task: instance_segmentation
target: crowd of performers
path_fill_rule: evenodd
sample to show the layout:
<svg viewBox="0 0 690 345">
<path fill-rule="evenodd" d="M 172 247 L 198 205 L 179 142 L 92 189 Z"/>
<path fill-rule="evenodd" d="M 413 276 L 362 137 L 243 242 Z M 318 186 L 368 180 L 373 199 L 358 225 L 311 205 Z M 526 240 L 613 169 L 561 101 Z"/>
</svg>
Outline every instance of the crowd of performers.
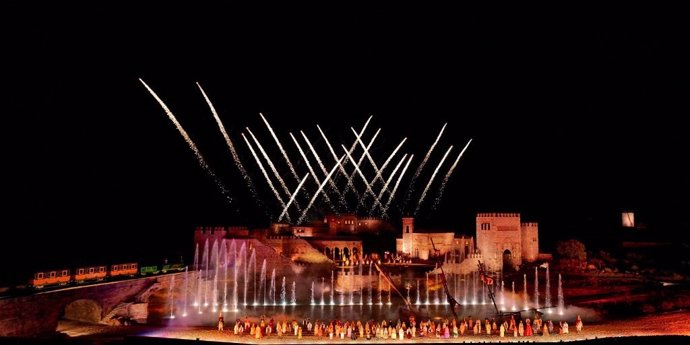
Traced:
<svg viewBox="0 0 690 345">
<path fill-rule="evenodd" d="M 479 319 L 475 320 L 471 317 L 466 317 L 459 321 L 455 319 L 434 321 L 428 320 L 417 323 L 413 316 L 407 321 L 385 321 L 377 322 L 373 320 L 364 322 L 360 321 L 344 321 L 340 320 L 324 321 L 305 319 L 300 322 L 296 320 L 289 321 L 268 319 L 263 315 L 258 322 L 250 322 L 247 317 L 243 320 L 237 319 L 231 329 L 226 330 L 237 336 L 242 336 L 246 335 L 258 339 L 269 337 L 295 336 L 300 339 L 304 336 L 313 336 L 321 338 L 359 339 L 410 339 L 420 337 L 448 339 L 471 335 L 484 335 L 504 337 L 511 337 L 548 336 L 556 334 L 569 334 L 569 326 L 567 321 L 561 321 L 556 324 L 550 320 L 543 321 L 540 317 L 533 320 L 528 319 L 516 321 L 512 316 L 509 320 L 500 321 L 485 319 Z M 583 328 L 582 320 L 578 314 L 575 324 L 576 332 L 581 332 Z M 225 331 L 225 322 L 221 313 L 218 322 L 218 331 Z"/>
</svg>

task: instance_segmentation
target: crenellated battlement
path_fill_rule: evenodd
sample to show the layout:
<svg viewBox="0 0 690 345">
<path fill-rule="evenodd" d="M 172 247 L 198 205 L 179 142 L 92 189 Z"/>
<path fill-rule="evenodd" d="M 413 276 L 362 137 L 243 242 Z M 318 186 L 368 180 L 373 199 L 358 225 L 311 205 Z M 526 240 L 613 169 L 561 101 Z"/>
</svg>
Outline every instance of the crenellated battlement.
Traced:
<svg viewBox="0 0 690 345">
<path fill-rule="evenodd" d="M 520 217 L 520 213 L 477 213 L 477 217 L 501 217 L 506 218 L 508 217 L 513 218 L 517 217 L 518 218 Z"/>
<path fill-rule="evenodd" d="M 195 230 L 195 232 L 203 235 L 212 235 L 218 233 L 227 233 L 226 227 L 222 226 L 205 226 L 207 227 L 201 226 L 197 226 Z"/>
<path fill-rule="evenodd" d="M 536 222 L 523 222 L 522 224 L 521 222 L 521 227 L 538 227 L 538 223 Z"/>
</svg>

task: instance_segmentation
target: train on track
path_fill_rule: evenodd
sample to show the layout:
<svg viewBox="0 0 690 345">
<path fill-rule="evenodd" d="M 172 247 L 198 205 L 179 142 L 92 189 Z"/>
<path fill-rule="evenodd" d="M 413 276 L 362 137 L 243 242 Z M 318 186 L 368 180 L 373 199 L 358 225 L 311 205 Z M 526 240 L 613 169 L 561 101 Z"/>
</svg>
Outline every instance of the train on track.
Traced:
<svg viewBox="0 0 690 345">
<path fill-rule="evenodd" d="M 166 263 L 160 266 L 156 265 L 146 266 L 139 267 L 139 263 L 123 263 L 113 264 L 109 266 L 99 266 L 79 267 L 74 270 L 66 269 L 48 271 L 36 272 L 29 281 L 29 286 L 36 289 L 41 289 L 46 287 L 61 286 L 72 284 L 81 284 L 125 277 L 132 277 L 154 275 L 162 273 L 185 271 L 186 266 L 182 263 L 170 264 Z"/>
</svg>

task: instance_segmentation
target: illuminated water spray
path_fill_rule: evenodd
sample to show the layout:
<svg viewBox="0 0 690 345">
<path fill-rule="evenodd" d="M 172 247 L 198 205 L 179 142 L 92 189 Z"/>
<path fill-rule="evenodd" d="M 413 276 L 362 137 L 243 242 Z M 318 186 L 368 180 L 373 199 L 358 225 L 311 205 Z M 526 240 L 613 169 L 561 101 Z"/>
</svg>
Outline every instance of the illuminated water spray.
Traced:
<svg viewBox="0 0 690 345">
<path fill-rule="evenodd" d="M 211 176 L 223 195 L 230 204 L 233 201 L 229 190 L 210 167 L 204 158 L 197 146 L 176 118 L 172 112 L 153 90 L 140 78 L 139 80 L 159 104 L 169 118 L 173 123 L 188 145 L 195 155 L 199 164 L 206 173 Z"/>
</svg>

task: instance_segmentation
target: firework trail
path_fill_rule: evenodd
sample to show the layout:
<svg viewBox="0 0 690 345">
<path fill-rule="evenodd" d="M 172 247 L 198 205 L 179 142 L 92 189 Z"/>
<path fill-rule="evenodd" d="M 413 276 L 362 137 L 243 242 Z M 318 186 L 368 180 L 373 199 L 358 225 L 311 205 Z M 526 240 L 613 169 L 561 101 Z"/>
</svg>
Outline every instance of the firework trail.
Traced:
<svg viewBox="0 0 690 345">
<path fill-rule="evenodd" d="M 321 129 L 319 125 L 317 124 L 318 129 L 325 141 L 333 157 L 333 158 L 337 160 L 337 156 L 333 148 L 325 134 Z M 348 180 L 347 184 L 349 185 L 353 184 L 352 180 L 348 176 L 347 172 L 342 164 L 338 165 L 339 170 Z M 349 212 L 350 208 L 345 199 L 345 193 L 341 193 L 340 198 L 340 204 L 346 207 Z M 353 192 L 354 192 L 358 199 L 361 198 L 357 190 L 353 188 Z M 366 128 L 366 124 L 365 127 L 363 130 Z"/>
<path fill-rule="evenodd" d="M 396 192 L 402 179 L 402 178 L 407 170 L 414 156 L 415 155 L 410 155 L 409 159 L 398 178 L 394 187 L 385 206 L 382 210 L 382 216 L 386 216 L 387 211 Z"/>
<path fill-rule="evenodd" d="M 287 154 L 279 140 L 274 131 L 267 120 L 263 115 L 264 114 L 260 113 L 259 114 L 266 125 L 278 147 L 286 162 L 288 166 L 290 171 L 295 179 L 295 180 L 299 182 L 299 178 Z"/>
<path fill-rule="evenodd" d="M 263 148 L 263 147 L 250 129 L 247 126 L 246 129 L 250 135 L 264 158 L 269 166 L 269 167 L 278 181 L 287 197 L 292 197 L 291 193 L 284 181 L 278 172 L 275 166 L 272 161 Z M 295 200 L 295 206 L 299 212 L 301 208 Z"/>
<path fill-rule="evenodd" d="M 359 167 L 360 162 L 361 164 L 361 158 L 359 162 L 355 163 L 353 159 L 347 149 L 344 145 L 340 145 L 346 153 L 349 158 L 354 166 L 355 170 L 364 182 L 366 188 L 366 192 L 371 194 L 374 198 L 374 202 L 381 207 L 383 207 L 383 206 L 377 196 L 373 191 L 366 178 L 362 172 Z M 362 204 L 362 200 L 360 200 L 359 204 Z"/>
<path fill-rule="evenodd" d="M 271 180 L 261 161 L 253 148 L 251 144 L 244 134 L 244 133 L 241 134 L 257 163 L 269 186 L 277 200 L 284 209 L 286 205 Z M 289 223 L 290 221 L 289 213 L 285 216 Z"/>
<path fill-rule="evenodd" d="M 438 194 L 432 207 L 432 210 L 435 210 L 439 205 L 441 200 L 447 183 L 449 179 L 452 174 L 465 151 L 469 146 L 473 139 L 470 139 L 458 156 L 444 178 L 440 188 Z"/>
<path fill-rule="evenodd" d="M 321 183 L 320 180 L 316 174 L 308 159 L 301 146 L 292 133 L 288 133 L 297 147 L 305 162 L 317 186 Z M 334 207 L 330 199 L 325 190 L 321 190 L 321 194 L 322 193 L 324 198 L 330 206 L 334 209 Z"/>
<path fill-rule="evenodd" d="M 336 163 L 329 173 L 324 181 L 319 187 L 307 206 L 303 211 L 297 222 L 297 224 L 301 224 L 307 212 L 311 207 L 321 191 L 333 174 L 340 163 L 341 163 L 345 156 L 342 156 Z"/>
<path fill-rule="evenodd" d="M 300 190 L 300 189 L 310 174 L 306 174 L 299 184 L 295 190 L 295 191 L 283 210 L 278 219 L 278 223 L 282 220 L 283 216 L 285 216 L 291 204 L 292 204 Z"/>
<path fill-rule="evenodd" d="M 327 175 L 328 172 L 325 167 L 320 157 L 313 146 L 311 142 L 304 132 L 300 131 L 301 134 L 310 149 L 316 160 L 324 175 Z M 338 193 L 339 198 L 342 198 L 342 195 L 340 191 L 333 180 L 329 179 L 329 184 L 332 190 L 336 192 L 337 195 Z"/>
<path fill-rule="evenodd" d="M 232 157 L 236 165 L 247 185 L 255 201 L 261 206 L 261 200 L 251 178 L 244 167 L 237 153 L 233 143 L 228 134 L 221 120 L 218 115 L 216 110 L 214 106 L 205 92 L 201 86 L 198 82 L 196 83 L 208 105 L 219 128 L 223 136 L 230 151 Z"/>
<path fill-rule="evenodd" d="M 364 150 L 366 152 L 361 155 L 359 160 L 355 164 L 355 162 L 351 155 L 353 150 L 347 151 L 346 149 L 348 160 L 351 161 L 355 168 L 352 173 L 348 175 L 348 184 L 343 194 L 347 193 L 349 187 L 354 188 L 354 184 L 352 182 L 352 178 L 359 169 L 359 167 L 363 161 L 369 148 L 373 145 L 374 142 L 381 130 L 380 128 L 379 128 L 368 144 Z M 362 200 L 364 197 L 363 195 L 359 200 L 357 207 L 362 206 Z M 367 182 L 364 178 L 366 185 L 371 189 Z M 372 193 L 374 196 L 376 195 Z"/>
<path fill-rule="evenodd" d="M 172 112 L 153 90 L 139 77 L 139 80 L 159 104 L 162 108 L 168 117 L 173 123 L 188 145 L 195 155 L 199 164 L 206 173 L 211 176 L 223 195 L 229 203 L 232 203 L 232 198 L 229 190 L 210 167 L 196 145 L 186 131 L 178 121 Z"/>
<path fill-rule="evenodd" d="M 439 170 L 451 151 L 453 147 L 452 145 L 451 145 L 442 158 L 438 165 L 434 171 L 425 188 L 417 204 L 414 214 L 415 217 L 419 211 L 422 204 L 427 194 L 427 193 L 431 186 L 433 181 Z"/>
<path fill-rule="evenodd" d="M 378 197 L 380 201 L 383 196 L 384 194 L 388 189 L 389 185 L 396 173 L 405 161 L 407 157 L 408 154 L 405 154 L 396 166 L 389 176 L 380 192 L 379 191 Z M 375 209 L 375 205 L 372 209 L 372 213 Z"/>
<path fill-rule="evenodd" d="M 445 123 L 438 135 L 436 139 L 430 148 L 422 161 L 416 171 L 412 178 L 409 186 L 408 191 L 403 204 L 403 207 L 405 207 L 409 201 L 414 190 L 415 183 L 429 159 L 435 147 L 439 141 L 448 123 Z"/>
</svg>

